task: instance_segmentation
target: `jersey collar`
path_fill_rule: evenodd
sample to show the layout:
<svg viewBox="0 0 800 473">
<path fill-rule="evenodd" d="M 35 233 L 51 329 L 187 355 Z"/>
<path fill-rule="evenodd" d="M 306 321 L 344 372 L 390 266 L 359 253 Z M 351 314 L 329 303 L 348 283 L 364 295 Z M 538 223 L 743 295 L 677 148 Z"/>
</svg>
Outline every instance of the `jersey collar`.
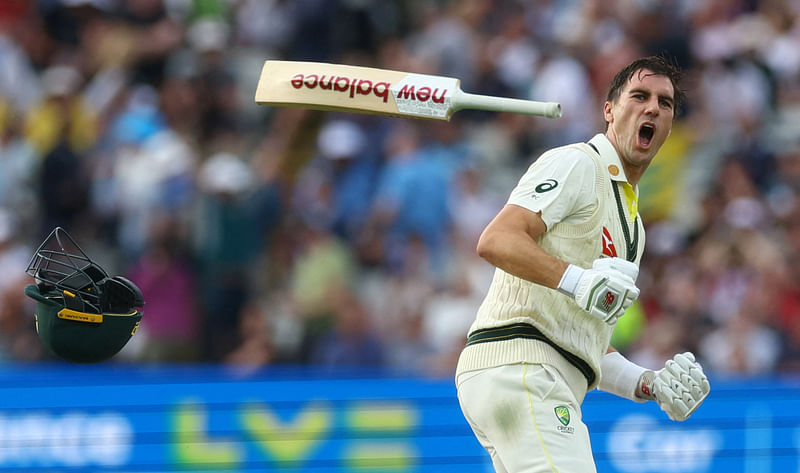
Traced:
<svg viewBox="0 0 800 473">
<path fill-rule="evenodd" d="M 617 153 L 612 144 L 604 134 L 598 133 L 588 142 L 595 146 L 600 155 L 600 160 L 603 166 L 611 180 L 621 182 L 628 182 L 625 172 Z"/>
</svg>

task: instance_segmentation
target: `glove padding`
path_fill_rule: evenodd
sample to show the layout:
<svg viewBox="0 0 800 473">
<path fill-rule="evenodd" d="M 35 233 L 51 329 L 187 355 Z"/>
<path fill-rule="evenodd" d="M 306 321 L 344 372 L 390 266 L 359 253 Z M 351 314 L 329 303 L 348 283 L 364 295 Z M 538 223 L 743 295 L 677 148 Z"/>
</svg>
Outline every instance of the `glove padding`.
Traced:
<svg viewBox="0 0 800 473">
<path fill-rule="evenodd" d="M 616 257 L 610 258 L 601 258 L 594 261 L 593 264 L 592 269 L 603 270 L 616 270 L 630 277 L 635 282 L 638 277 L 639 267 L 634 263 L 622 258 Z"/>
<path fill-rule="evenodd" d="M 622 316 L 638 297 L 640 292 L 635 284 L 635 280 L 638 275 L 638 268 L 635 264 L 620 258 L 603 258 L 594 261 L 591 269 L 586 270 L 570 264 L 559 285 L 558 290 L 574 298 L 578 305 L 591 315 L 610 325 L 614 325 L 617 319 Z"/>
<path fill-rule="evenodd" d="M 654 399 L 665 413 L 674 421 L 684 421 L 696 410 L 709 394 L 710 384 L 700 365 L 691 352 L 674 355 L 673 359 L 667 361 L 665 367 L 655 372 L 648 371 L 642 377 L 638 395 L 645 398 Z"/>
</svg>

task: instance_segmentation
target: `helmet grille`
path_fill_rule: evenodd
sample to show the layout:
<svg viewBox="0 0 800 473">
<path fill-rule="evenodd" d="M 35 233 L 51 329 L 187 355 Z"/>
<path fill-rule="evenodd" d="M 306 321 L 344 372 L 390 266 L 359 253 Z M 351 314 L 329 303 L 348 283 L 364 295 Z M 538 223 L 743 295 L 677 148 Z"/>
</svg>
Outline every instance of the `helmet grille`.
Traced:
<svg viewBox="0 0 800 473">
<path fill-rule="evenodd" d="M 63 228 L 57 227 L 48 236 L 33 255 L 26 272 L 35 279 L 42 293 L 56 292 L 62 294 L 67 291 L 81 298 L 88 311 L 101 313 L 98 284 L 108 277 L 107 273 L 98 265 L 92 261 Z"/>
</svg>

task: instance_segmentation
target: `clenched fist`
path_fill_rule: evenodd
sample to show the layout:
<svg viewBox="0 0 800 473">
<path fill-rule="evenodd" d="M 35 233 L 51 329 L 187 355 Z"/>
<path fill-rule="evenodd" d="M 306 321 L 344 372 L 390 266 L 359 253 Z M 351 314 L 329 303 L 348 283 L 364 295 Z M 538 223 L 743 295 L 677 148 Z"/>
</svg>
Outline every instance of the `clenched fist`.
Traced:
<svg viewBox="0 0 800 473">
<path fill-rule="evenodd" d="M 709 394 L 710 384 L 700 365 L 691 352 L 674 355 L 673 359 L 667 361 L 665 367 L 655 372 L 647 371 L 642 375 L 637 395 L 643 398 L 655 400 L 661 408 L 672 420 L 681 421 L 685 420 L 696 410 Z"/>
<path fill-rule="evenodd" d="M 635 284 L 635 280 L 638 275 L 638 268 L 635 264 L 620 258 L 603 258 L 594 261 L 591 269 L 584 269 L 574 265 L 569 265 L 563 276 L 558 287 L 559 291 L 572 297 L 583 310 L 610 325 L 614 325 L 616 321 L 639 296 L 639 290 Z"/>
</svg>

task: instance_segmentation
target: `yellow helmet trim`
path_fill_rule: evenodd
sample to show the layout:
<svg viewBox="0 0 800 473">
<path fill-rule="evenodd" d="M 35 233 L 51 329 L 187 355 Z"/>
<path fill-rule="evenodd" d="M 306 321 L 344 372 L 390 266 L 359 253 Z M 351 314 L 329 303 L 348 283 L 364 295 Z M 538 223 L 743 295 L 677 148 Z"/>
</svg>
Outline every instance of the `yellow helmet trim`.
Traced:
<svg viewBox="0 0 800 473">
<path fill-rule="evenodd" d="M 62 308 L 57 314 L 59 318 L 64 319 L 82 322 L 93 323 L 103 323 L 103 314 L 97 314 L 80 312 L 66 308 Z"/>
</svg>

